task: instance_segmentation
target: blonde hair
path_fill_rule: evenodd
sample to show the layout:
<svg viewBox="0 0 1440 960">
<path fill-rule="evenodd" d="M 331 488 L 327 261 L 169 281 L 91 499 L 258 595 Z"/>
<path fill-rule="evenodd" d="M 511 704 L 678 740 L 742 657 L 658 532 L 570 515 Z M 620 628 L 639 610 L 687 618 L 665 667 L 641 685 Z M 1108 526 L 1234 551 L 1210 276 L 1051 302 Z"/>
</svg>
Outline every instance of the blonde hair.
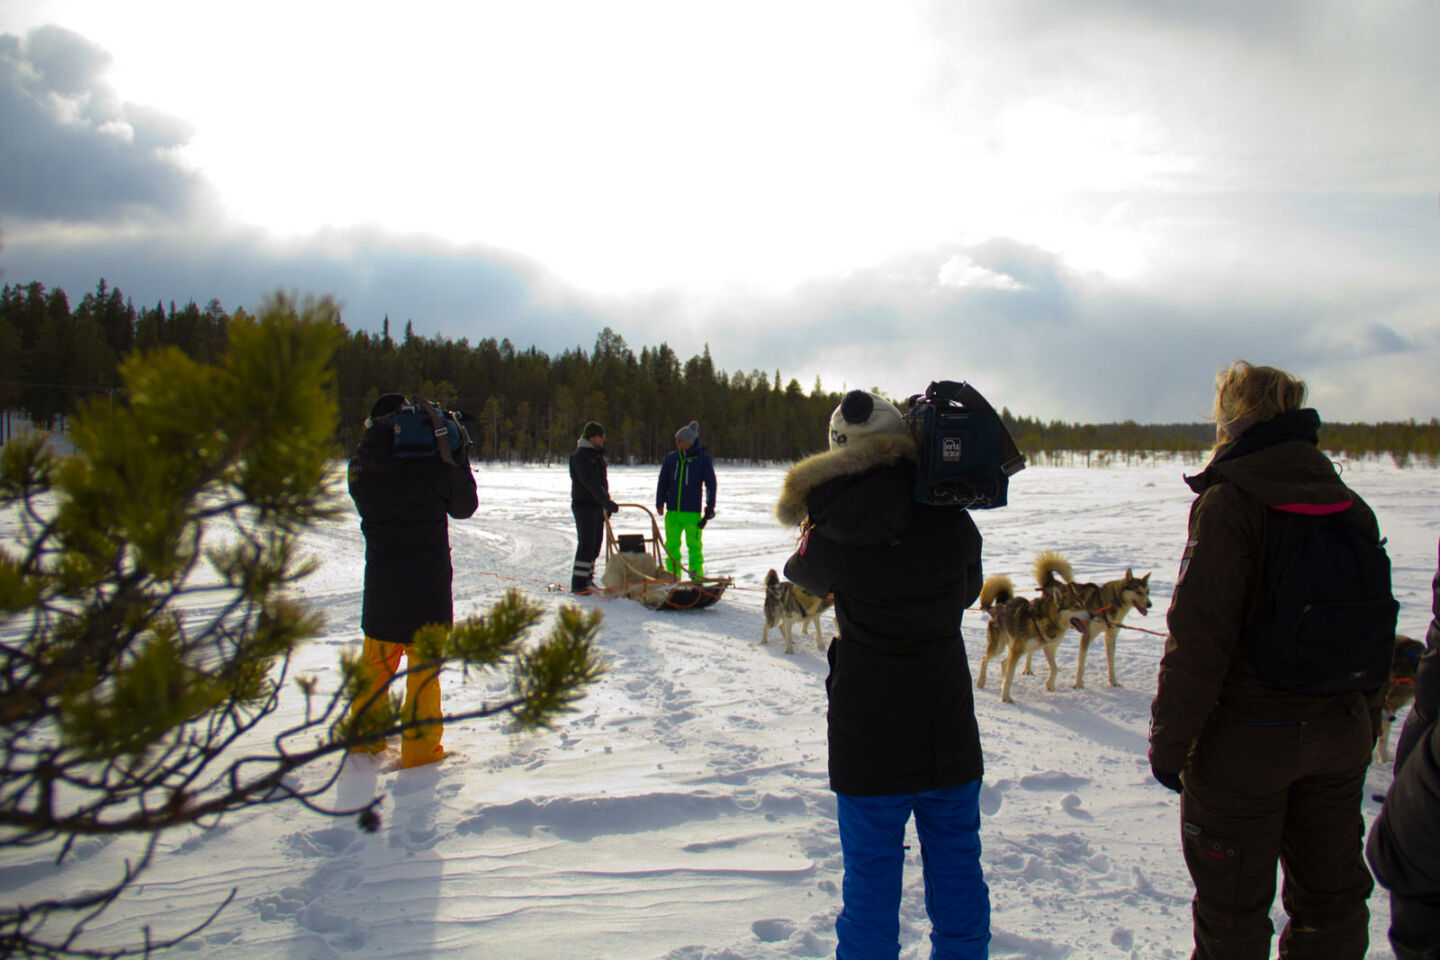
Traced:
<svg viewBox="0 0 1440 960">
<path fill-rule="evenodd" d="M 1218 373 L 1215 379 L 1216 392 L 1212 417 L 1217 425 L 1217 446 L 1239 436 L 1254 424 L 1267 421 L 1282 413 L 1300 409 L 1306 399 L 1306 386 L 1304 382 L 1277 368 L 1256 365 L 1240 360 Z"/>
</svg>

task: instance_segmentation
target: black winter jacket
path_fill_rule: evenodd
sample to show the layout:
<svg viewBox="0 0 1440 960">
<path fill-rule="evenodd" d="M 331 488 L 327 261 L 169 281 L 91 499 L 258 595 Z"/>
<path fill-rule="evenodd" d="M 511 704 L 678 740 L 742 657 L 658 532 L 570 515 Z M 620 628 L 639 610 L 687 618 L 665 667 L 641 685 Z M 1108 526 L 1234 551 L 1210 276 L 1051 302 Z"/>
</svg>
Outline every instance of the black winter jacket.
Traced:
<svg viewBox="0 0 1440 960">
<path fill-rule="evenodd" d="M 578 441 L 576 450 L 572 454 L 569 461 L 569 471 L 572 482 L 571 499 L 573 504 L 591 504 L 605 508 L 612 504 L 608 487 L 607 465 L 602 448 L 596 447 L 583 438 Z"/>
<path fill-rule="evenodd" d="M 1395 777 L 1382 810 L 1373 825 L 1365 853 L 1378 881 L 1391 891 L 1392 923 L 1390 933 L 1393 943 L 1411 948 L 1416 956 L 1440 955 L 1440 724 L 1436 724 L 1436 710 L 1440 703 L 1440 571 L 1432 581 L 1432 620 L 1427 636 L 1427 647 L 1416 678 L 1416 697 L 1396 751 Z"/>
<path fill-rule="evenodd" d="M 1408 749 L 1421 738 L 1422 728 L 1432 725 L 1440 714 L 1440 568 L 1432 581 L 1432 621 L 1427 632 L 1426 648 L 1418 664 L 1415 680 L 1415 697 L 1395 754 L 1395 770 L 1397 774 L 1404 763 Z"/>
<path fill-rule="evenodd" d="M 452 466 L 438 457 L 393 458 L 393 429 L 387 424 L 368 427 L 349 464 L 349 490 L 359 513 L 366 544 L 362 622 L 363 633 L 374 639 L 394 643 L 409 643 L 418 627 L 433 623 L 448 625 L 453 622 L 452 579 L 447 517 L 466 518 L 474 513 L 478 506 L 476 482 L 469 465 L 468 444 Z"/>
<path fill-rule="evenodd" d="M 830 643 L 827 685 L 830 784 L 834 791 L 852 795 L 882 795 L 942 789 L 982 778 L 983 762 L 974 711 L 971 675 L 960 630 L 962 612 L 976 600 L 982 580 L 980 536 L 966 510 L 923 506 L 912 501 L 915 449 L 910 438 L 880 435 L 802 461 L 788 472 L 775 514 L 786 524 L 807 523 L 800 545 L 785 567 L 786 576 L 818 596 L 833 594 L 840 635 Z"/>
</svg>

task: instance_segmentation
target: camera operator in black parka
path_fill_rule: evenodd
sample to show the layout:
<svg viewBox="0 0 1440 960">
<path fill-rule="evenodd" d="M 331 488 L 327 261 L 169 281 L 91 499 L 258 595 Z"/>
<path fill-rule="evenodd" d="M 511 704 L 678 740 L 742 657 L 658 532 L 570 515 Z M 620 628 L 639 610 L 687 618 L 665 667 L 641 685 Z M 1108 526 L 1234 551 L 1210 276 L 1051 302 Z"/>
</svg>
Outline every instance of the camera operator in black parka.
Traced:
<svg viewBox="0 0 1440 960">
<path fill-rule="evenodd" d="M 408 448 L 397 452 L 398 418 L 434 410 L 421 401 L 409 405 L 400 394 L 386 394 L 373 404 L 363 437 L 349 464 L 349 491 L 357 507 L 366 544 L 362 622 L 364 641 L 362 658 L 375 675 L 372 690 L 353 704 L 355 712 L 378 700 L 406 657 L 406 693 L 401 715 L 402 723 L 441 717 L 438 670 L 416 670 L 407 653 L 416 630 L 428 624 L 453 624 L 452 572 L 447 518 L 468 519 L 478 507 L 476 481 L 469 464 L 469 438 L 456 423 L 459 448 L 418 454 Z M 444 758 L 439 722 L 408 730 L 402 740 L 401 767 L 415 767 Z"/>
</svg>

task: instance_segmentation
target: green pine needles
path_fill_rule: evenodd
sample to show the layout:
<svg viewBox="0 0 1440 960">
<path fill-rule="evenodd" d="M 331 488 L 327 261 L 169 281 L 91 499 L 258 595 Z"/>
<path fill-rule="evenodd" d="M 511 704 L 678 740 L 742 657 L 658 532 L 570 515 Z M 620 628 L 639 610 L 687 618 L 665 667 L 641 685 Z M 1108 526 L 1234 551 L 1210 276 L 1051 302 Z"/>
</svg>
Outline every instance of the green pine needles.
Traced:
<svg viewBox="0 0 1440 960">
<path fill-rule="evenodd" d="M 325 627 L 296 588 L 317 564 L 300 549 L 299 535 L 311 524 L 340 514 L 332 458 L 337 422 L 330 363 L 343 334 L 334 302 L 273 296 L 254 317 L 238 316 L 228 326 L 229 348 L 215 363 L 198 362 L 173 347 L 131 356 L 122 364 L 123 399 L 93 399 L 82 405 L 73 426 L 74 456 L 55 456 L 38 440 L 14 440 L 0 447 L 0 511 L 20 533 L 0 548 L 0 849 L 28 848 L 62 861 L 78 838 L 134 834 L 144 839 L 142 853 L 115 876 L 74 897 L 0 906 L 0 956 L 137 956 L 179 942 L 200 928 L 154 937 L 147 927 L 128 945 L 88 943 L 84 929 L 144 871 L 161 830 L 188 824 L 212 826 L 230 811 L 293 800 L 329 815 L 360 815 L 361 827 L 376 827 L 378 798 L 360 810 L 328 810 L 317 801 L 334 783 L 343 751 L 375 744 L 419 725 L 387 695 L 351 720 L 349 706 L 371 684 L 358 660 L 342 660 L 340 685 L 325 693 L 311 676 L 289 681 L 292 654 Z M 543 610 L 512 591 L 484 615 L 447 627 L 426 627 L 415 637 L 416 669 L 511 670 L 510 692 L 500 703 L 460 703 L 444 722 L 496 715 L 522 730 L 551 728 L 604 672 L 594 647 L 601 614 L 562 607 L 547 635 L 532 643 L 528 635 L 544 618 Z M 334 769 L 308 788 L 289 774 L 323 759 Z M 288 725 L 271 718 L 285 697 L 304 699 Z"/>
</svg>

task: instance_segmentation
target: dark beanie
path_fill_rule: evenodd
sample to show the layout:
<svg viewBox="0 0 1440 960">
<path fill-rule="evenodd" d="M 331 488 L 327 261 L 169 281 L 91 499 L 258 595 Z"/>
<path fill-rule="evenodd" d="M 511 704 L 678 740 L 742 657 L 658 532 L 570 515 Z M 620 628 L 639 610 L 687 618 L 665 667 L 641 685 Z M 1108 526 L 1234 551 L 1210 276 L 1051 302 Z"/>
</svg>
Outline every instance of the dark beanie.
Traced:
<svg viewBox="0 0 1440 960">
<path fill-rule="evenodd" d="M 394 413 L 406 403 L 406 399 L 402 394 L 394 393 L 389 393 L 379 397 L 372 405 L 369 414 L 370 419 L 378 419 Z"/>
<path fill-rule="evenodd" d="M 605 435 L 605 430 L 603 426 L 597 422 L 593 421 L 588 421 L 585 425 L 582 432 L 582 438 L 587 440 L 593 437 Z"/>
</svg>

